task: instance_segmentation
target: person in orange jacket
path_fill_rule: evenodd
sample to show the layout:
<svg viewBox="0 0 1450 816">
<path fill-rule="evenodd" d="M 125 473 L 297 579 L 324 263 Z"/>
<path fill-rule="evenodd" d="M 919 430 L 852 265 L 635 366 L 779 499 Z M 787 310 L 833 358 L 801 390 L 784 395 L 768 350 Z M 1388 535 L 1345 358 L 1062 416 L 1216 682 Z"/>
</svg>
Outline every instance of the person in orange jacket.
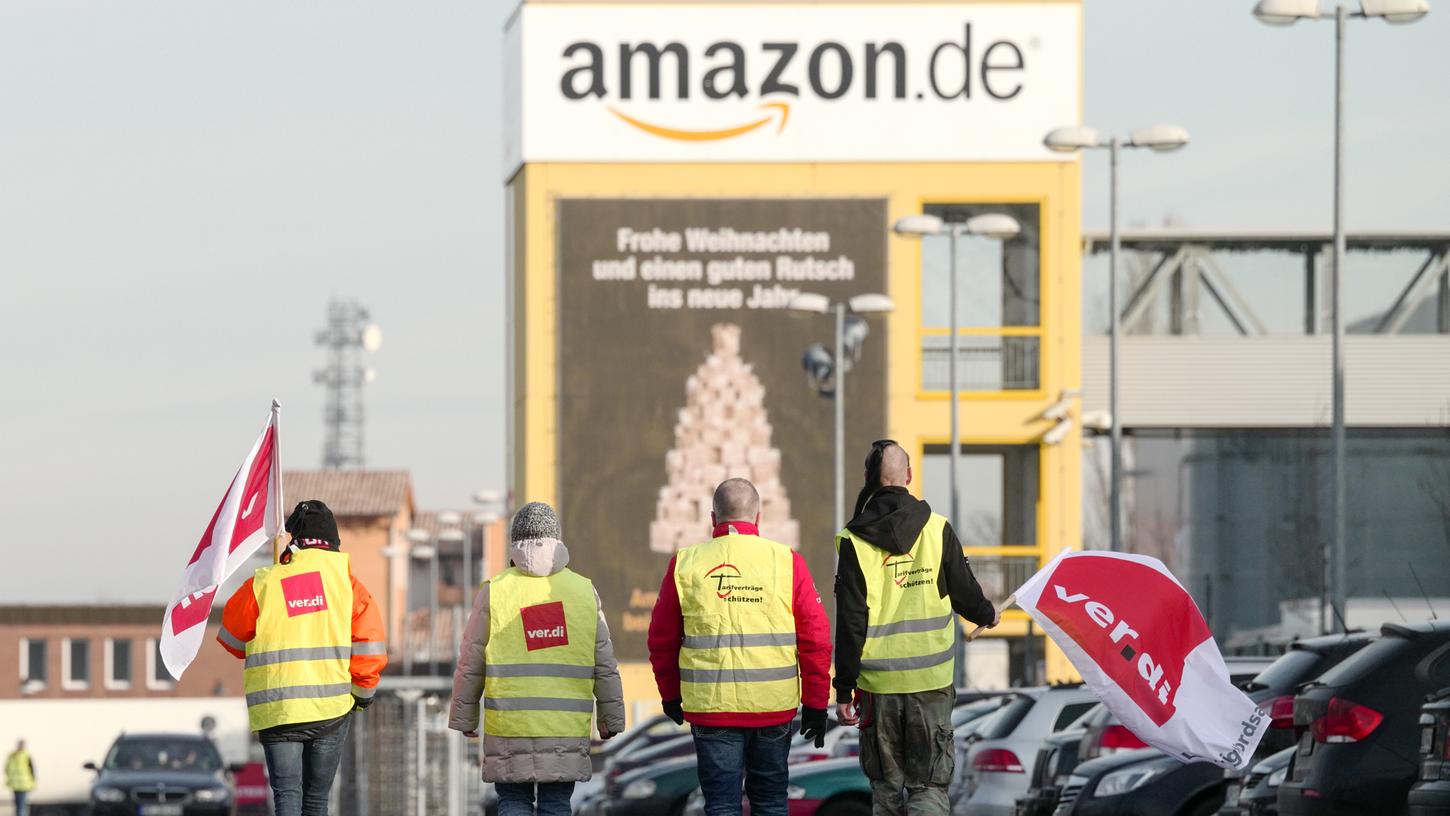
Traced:
<svg viewBox="0 0 1450 816">
<path fill-rule="evenodd" d="M 330 509 L 322 501 L 310 500 L 299 503 L 285 523 L 292 539 L 276 564 L 256 570 L 255 576 L 243 583 L 227 602 L 217 640 L 230 653 L 245 660 L 245 689 L 251 727 L 263 745 L 277 816 L 324 816 L 353 711 L 369 706 L 388 658 L 382 617 L 367 588 L 353 577 Z"/>
</svg>

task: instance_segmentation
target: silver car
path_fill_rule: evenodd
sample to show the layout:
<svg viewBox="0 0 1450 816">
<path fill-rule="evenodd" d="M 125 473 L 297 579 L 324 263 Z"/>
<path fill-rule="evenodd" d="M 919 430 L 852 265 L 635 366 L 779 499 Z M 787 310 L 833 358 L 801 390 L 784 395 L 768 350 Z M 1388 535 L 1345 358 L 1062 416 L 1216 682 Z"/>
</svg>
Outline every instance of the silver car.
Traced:
<svg viewBox="0 0 1450 816">
<path fill-rule="evenodd" d="M 960 780 L 953 798 L 953 816 L 1011 816 L 1017 799 L 1027 793 L 1030 780 L 1030 764 L 1046 736 L 1071 724 L 1100 701 L 1092 692 L 1080 684 L 1015 689 L 1000 708 L 972 724 L 973 733 L 958 746 L 958 773 Z"/>
</svg>

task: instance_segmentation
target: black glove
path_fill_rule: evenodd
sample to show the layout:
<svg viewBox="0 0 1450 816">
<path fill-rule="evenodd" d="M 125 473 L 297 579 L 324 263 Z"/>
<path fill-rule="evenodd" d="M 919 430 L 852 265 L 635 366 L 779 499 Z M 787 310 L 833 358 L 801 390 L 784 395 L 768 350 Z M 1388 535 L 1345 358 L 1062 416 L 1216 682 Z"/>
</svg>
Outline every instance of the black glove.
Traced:
<svg viewBox="0 0 1450 816">
<path fill-rule="evenodd" d="M 664 715 L 678 725 L 684 725 L 684 715 L 682 707 L 682 700 L 676 700 L 662 701 L 662 708 Z"/>
<path fill-rule="evenodd" d="M 826 708 L 813 708 L 803 706 L 801 712 L 801 723 L 800 734 L 808 740 L 813 740 L 815 747 L 820 748 L 824 747 L 824 738 L 828 725 L 827 712 Z"/>
<path fill-rule="evenodd" d="M 376 697 L 368 697 L 364 698 L 353 695 L 354 705 L 352 711 L 359 711 L 367 709 L 374 701 Z"/>
</svg>

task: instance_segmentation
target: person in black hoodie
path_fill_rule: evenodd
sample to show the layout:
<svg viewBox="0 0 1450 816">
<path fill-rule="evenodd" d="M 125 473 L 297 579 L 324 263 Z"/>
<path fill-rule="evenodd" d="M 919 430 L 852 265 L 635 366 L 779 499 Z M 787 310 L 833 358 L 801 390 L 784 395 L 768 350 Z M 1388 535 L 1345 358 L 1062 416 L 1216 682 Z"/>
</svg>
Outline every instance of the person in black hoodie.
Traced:
<svg viewBox="0 0 1450 816">
<path fill-rule="evenodd" d="M 840 723 L 861 727 L 860 762 L 872 784 L 874 815 L 948 813 L 947 789 L 956 763 L 950 717 L 955 700 L 952 671 L 956 615 L 978 625 L 997 626 L 1001 614 L 983 594 L 949 522 L 907 491 L 912 475 L 908 453 L 891 439 L 875 442 L 866 461 L 866 478 L 850 522 L 837 536 L 835 680 Z"/>
</svg>

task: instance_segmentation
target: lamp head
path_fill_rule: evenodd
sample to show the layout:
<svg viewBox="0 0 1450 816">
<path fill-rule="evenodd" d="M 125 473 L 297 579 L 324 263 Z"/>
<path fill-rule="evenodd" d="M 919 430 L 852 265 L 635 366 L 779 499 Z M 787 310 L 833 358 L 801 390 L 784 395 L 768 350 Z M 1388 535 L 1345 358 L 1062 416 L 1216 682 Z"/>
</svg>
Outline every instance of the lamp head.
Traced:
<svg viewBox="0 0 1450 816">
<path fill-rule="evenodd" d="M 1427 15 L 1430 9 L 1428 0 L 1361 0 L 1361 11 L 1365 17 L 1379 17 L 1392 24 L 1405 24 L 1415 22 Z"/>
<path fill-rule="evenodd" d="M 1136 129 L 1131 132 L 1128 144 L 1134 147 L 1143 147 L 1151 149 L 1157 152 L 1167 152 L 1179 149 L 1189 143 L 1189 135 L 1185 129 L 1176 125 L 1164 124 L 1158 124 Z"/>
<path fill-rule="evenodd" d="M 1053 151 L 1065 153 L 1102 146 L 1096 129 L 1084 126 L 1069 126 L 1055 129 L 1047 134 L 1043 141 L 1044 146 Z"/>
<path fill-rule="evenodd" d="M 965 223 L 965 231 L 969 234 L 977 236 L 1006 240 L 1017 236 L 1021 231 L 1020 223 L 1014 217 L 1000 213 L 986 213 L 969 218 Z"/>
<path fill-rule="evenodd" d="M 880 314 L 889 313 L 894 310 L 894 303 L 888 295 L 874 293 L 852 296 L 849 301 L 850 310 L 857 314 Z"/>
<path fill-rule="evenodd" d="M 1301 19 L 1318 19 L 1320 15 L 1319 0 L 1259 0 L 1254 9 L 1254 15 L 1259 21 L 1269 25 L 1288 26 Z"/>
<path fill-rule="evenodd" d="M 937 216 L 929 214 L 911 214 L 898 219 L 892 228 L 897 235 L 919 237 L 929 235 L 937 235 L 943 233 L 944 225 L 942 219 Z"/>
<path fill-rule="evenodd" d="M 788 302 L 787 308 L 796 311 L 825 314 L 830 310 L 830 302 L 826 296 L 816 293 L 798 293 Z"/>
</svg>

